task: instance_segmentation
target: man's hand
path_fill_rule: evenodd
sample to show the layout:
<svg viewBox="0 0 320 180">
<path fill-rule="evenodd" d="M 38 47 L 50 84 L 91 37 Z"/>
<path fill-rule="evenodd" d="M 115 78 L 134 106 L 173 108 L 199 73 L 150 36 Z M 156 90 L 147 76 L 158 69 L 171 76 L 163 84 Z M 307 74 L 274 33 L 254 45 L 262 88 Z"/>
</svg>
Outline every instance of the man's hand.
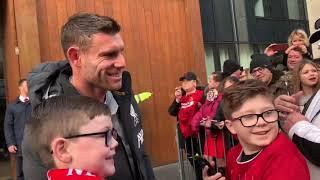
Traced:
<svg viewBox="0 0 320 180">
<path fill-rule="evenodd" d="M 302 93 L 304 92 L 300 91 L 299 92 L 291 96 L 285 95 L 281 95 L 277 97 L 274 101 L 274 102 L 276 109 L 277 109 L 283 112 L 290 113 L 294 111 L 300 111 L 300 109 L 298 105 L 297 105 L 301 96 L 304 94 Z"/>
<path fill-rule="evenodd" d="M 200 121 L 200 125 L 206 127 L 210 127 L 211 125 L 211 121 L 212 120 L 208 119 L 208 117 L 206 117 L 202 118 L 202 120 Z"/>
<path fill-rule="evenodd" d="M 182 98 L 182 93 L 181 86 L 177 87 L 175 89 L 175 94 L 176 102 L 180 102 L 181 96 Z"/>
<path fill-rule="evenodd" d="M 220 130 L 223 129 L 224 125 L 224 121 L 219 122 L 215 123 L 215 124 Z"/>
<path fill-rule="evenodd" d="M 17 149 L 18 148 L 14 145 L 12 145 L 8 147 L 8 151 L 11 153 L 16 153 Z"/>
<path fill-rule="evenodd" d="M 289 133 L 290 130 L 293 125 L 300 121 L 304 121 L 307 120 L 305 116 L 304 116 L 299 112 L 294 111 L 286 115 L 282 128 L 283 126 L 283 130 L 287 133 Z"/>
<path fill-rule="evenodd" d="M 273 44 L 271 44 L 265 49 L 264 54 L 266 54 L 268 56 L 272 56 L 276 54 L 277 53 L 279 52 L 277 51 L 275 51 L 270 47 L 276 45 L 274 42 Z"/>
<path fill-rule="evenodd" d="M 222 176 L 220 172 L 219 174 L 219 172 L 212 176 L 208 176 L 208 171 L 209 167 L 207 166 L 206 165 L 202 171 L 203 179 L 204 180 L 225 180 L 225 177 Z M 212 165 L 210 166 L 214 166 L 214 162 L 209 163 Z"/>
<path fill-rule="evenodd" d="M 206 119 L 204 123 L 204 125 L 206 128 L 210 128 L 212 124 L 212 119 Z"/>
</svg>

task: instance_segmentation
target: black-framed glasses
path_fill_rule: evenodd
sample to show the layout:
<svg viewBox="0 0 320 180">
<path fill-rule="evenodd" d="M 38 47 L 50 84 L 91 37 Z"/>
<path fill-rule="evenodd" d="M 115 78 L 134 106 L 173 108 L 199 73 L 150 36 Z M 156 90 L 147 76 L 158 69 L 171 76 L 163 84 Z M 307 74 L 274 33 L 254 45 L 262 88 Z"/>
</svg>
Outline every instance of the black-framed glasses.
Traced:
<svg viewBox="0 0 320 180">
<path fill-rule="evenodd" d="M 235 120 L 240 120 L 241 124 L 245 127 L 251 127 L 255 126 L 258 122 L 259 117 L 261 117 L 264 121 L 268 123 L 272 123 L 278 120 L 279 116 L 279 111 L 275 109 L 271 109 L 273 110 L 270 110 L 263 112 L 259 114 L 248 114 L 235 118 L 232 119 Z"/>
<path fill-rule="evenodd" d="M 265 68 L 261 67 L 259 67 L 257 68 L 253 70 L 252 70 L 251 74 L 254 75 L 256 75 L 258 73 L 262 73 Z"/>
<path fill-rule="evenodd" d="M 117 140 L 118 135 L 117 131 L 113 128 L 114 129 L 108 129 L 107 131 L 101 132 L 92 133 L 82 134 L 75 135 L 64 137 L 66 139 L 70 139 L 89 136 L 101 135 L 105 135 L 105 144 L 108 148 L 109 147 L 111 146 L 112 138 L 116 140 Z"/>
</svg>

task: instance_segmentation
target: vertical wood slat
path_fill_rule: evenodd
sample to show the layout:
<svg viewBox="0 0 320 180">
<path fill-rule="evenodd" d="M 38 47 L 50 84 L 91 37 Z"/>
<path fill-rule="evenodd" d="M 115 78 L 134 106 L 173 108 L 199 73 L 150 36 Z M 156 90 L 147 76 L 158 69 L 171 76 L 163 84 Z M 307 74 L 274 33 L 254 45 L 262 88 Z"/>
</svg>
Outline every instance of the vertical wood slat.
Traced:
<svg viewBox="0 0 320 180">
<path fill-rule="evenodd" d="M 18 44 L 19 48 L 19 58 L 20 72 L 21 78 L 26 78 L 29 72 L 36 64 L 40 63 L 40 52 L 39 39 L 37 15 L 36 6 L 36 0 L 19 0 L 14 2 L 14 6 L 16 26 Z"/>
<path fill-rule="evenodd" d="M 204 83 L 206 79 L 206 75 L 204 51 L 204 46 L 199 46 L 196 44 L 203 44 L 201 19 L 200 18 L 200 5 L 198 1 L 190 0 L 185 0 L 186 12 L 187 24 L 191 24 L 193 28 L 190 28 L 191 34 L 191 43 L 190 43 L 192 48 L 194 60 L 193 64 L 195 64 L 195 67 L 196 71 L 200 77 L 201 81 Z M 194 16 L 194 14 L 198 14 L 199 16 Z"/>
<path fill-rule="evenodd" d="M 18 93 L 17 88 L 18 90 L 18 84 L 17 84 L 20 78 L 19 61 L 19 56 L 15 54 L 15 47 L 17 47 L 18 46 L 17 41 L 16 31 L 14 9 L 14 5 L 13 0 L 6 0 L 5 14 L 4 35 L 4 57 L 5 61 L 4 64 L 4 75 L 6 82 L 6 98 L 7 102 L 9 102 L 13 100 L 17 97 Z"/>
<path fill-rule="evenodd" d="M 104 5 L 104 4 L 103 0 L 95 0 L 94 3 L 94 9 L 95 13 L 99 14 L 102 15 L 100 14 L 105 14 Z"/>
<path fill-rule="evenodd" d="M 57 13 L 58 11 L 56 1 L 47 1 L 46 4 L 47 17 L 43 17 L 46 18 L 47 18 L 48 24 L 47 29 L 48 27 L 48 42 L 45 42 L 49 44 L 49 48 L 48 50 L 51 57 L 56 57 L 61 54 L 62 50 L 61 51 L 60 40 L 60 36 L 59 32 L 61 27 L 59 26 L 58 21 L 58 16 L 60 16 L 62 15 Z M 47 60 L 52 60 L 50 59 L 44 59 Z"/>
<path fill-rule="evenodd" d="M 114 12 L 113 14 L 113 0 L 103 0 L 104 7 L 103 5 L 104 9 L 104 14 L 106 15 L 113 16 Z"/>
<path fill-rule="evenodd" d="M 76 0 L 65 0 L 67 5 L 67 9 L 68 17 L 69 17 L 76 13 Z"/>
<path fill-rule="evenodd" d="M 67 21 L 68 17 L 67 2 L 64 0 L 58 0 L 60 1 L 55 1 L 57 9 L 57 22 L 58 32 L 58 36 L 56 40 L 57 44 L 56 43 L 57 49 L 57 50 L 61 52 L 62 50 L 60 40 L 61 28 L 66 21 Z"/>
<path fill-rule="evenodd" d="M 48 26 L 48 22 L 46 6 L 46 1 L 38 1 L 36 5 L 37 9 L 37 11 L 38 17 L 37 15 L 38 23 L 39 40 L 40 46 L 40 54 L 41 58 L 50 56 L 49 41 L 49 35 L 48 28 L 43 28 L 41 27 L 46 27 Z"/>
</svg>

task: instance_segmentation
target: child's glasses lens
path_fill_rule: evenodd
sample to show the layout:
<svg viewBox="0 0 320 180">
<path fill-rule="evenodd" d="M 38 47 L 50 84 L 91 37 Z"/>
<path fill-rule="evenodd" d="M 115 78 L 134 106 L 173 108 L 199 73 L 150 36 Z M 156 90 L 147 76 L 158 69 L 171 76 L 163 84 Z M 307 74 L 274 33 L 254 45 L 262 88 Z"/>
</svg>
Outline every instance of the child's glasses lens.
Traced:
<svg viewBox="0 0 320 180">
<path fill-rule="evenodd" d="M 114 129 L 109 130 L 105 132 L 105 143 L 107 147 L 110 147 L 112 142 L 112 138 L 117 141 L 118 135 L 117 131 L 113 128 Z"/>
</svg>

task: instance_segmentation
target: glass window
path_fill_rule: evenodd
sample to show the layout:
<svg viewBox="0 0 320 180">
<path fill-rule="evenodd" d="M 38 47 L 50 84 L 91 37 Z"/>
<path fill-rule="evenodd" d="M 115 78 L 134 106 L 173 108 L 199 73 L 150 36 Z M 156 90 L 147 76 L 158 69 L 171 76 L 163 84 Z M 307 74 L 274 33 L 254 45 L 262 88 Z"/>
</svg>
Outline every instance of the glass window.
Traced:
<svg viewBox="0 0 320 180">
<path fill-rule="evenodd" d="M 247 0 L 236 0 L 235 2 L 234 0 L 235 10 L 235 14 L 237 30 L 238 38 L 239 41 L 243 41 L 247 42 L 249 38 L 248 37 L 248 21 L 246 13 L 246 4 L 248 3 L 244 2 Z"/>
<path fill-rule="evenodd" d="M 241 44 L 239 45 L 239 49 L 240 65 L 243 66 L 245 68 L 249 68 L 250 66 L 251 59 L 251 55 L 255 53 L 254 52 L 252 45 L 246 44 Z"/>
<path fill-rule="evenodd" d="M 210 47 L 206 46 L 205 47 L 205 59 L 206 71 L 207 77 L 213 72 L 215 71 L 215 65 L 214 61 L 213 48 L 209 46 Z"/>
<path fill-rule="evenodd" d="M 300 20 L 304 19 L 304 7 L 302 2 L 300 1 L 302 0 L 287 0 L 288 13 L 289 19 L 293 19 Z"/>
<path fill-rule="evenodd" d="M 222 71 L 224 61 L 228 59 L 235 59 L 235 49 L 234 44 L 206 44 L 205 47 L 205 55 L 206 71 L 207 75 L 208 75 L 215 71 Z"/>
<path fill-rule="evenodd" d="M 255 12 L 255 16 L 262 17 L 266 16 L 265 15 L 264 11 L 263 0 L 256 0 L 254 4 Z"/>
</svg>

